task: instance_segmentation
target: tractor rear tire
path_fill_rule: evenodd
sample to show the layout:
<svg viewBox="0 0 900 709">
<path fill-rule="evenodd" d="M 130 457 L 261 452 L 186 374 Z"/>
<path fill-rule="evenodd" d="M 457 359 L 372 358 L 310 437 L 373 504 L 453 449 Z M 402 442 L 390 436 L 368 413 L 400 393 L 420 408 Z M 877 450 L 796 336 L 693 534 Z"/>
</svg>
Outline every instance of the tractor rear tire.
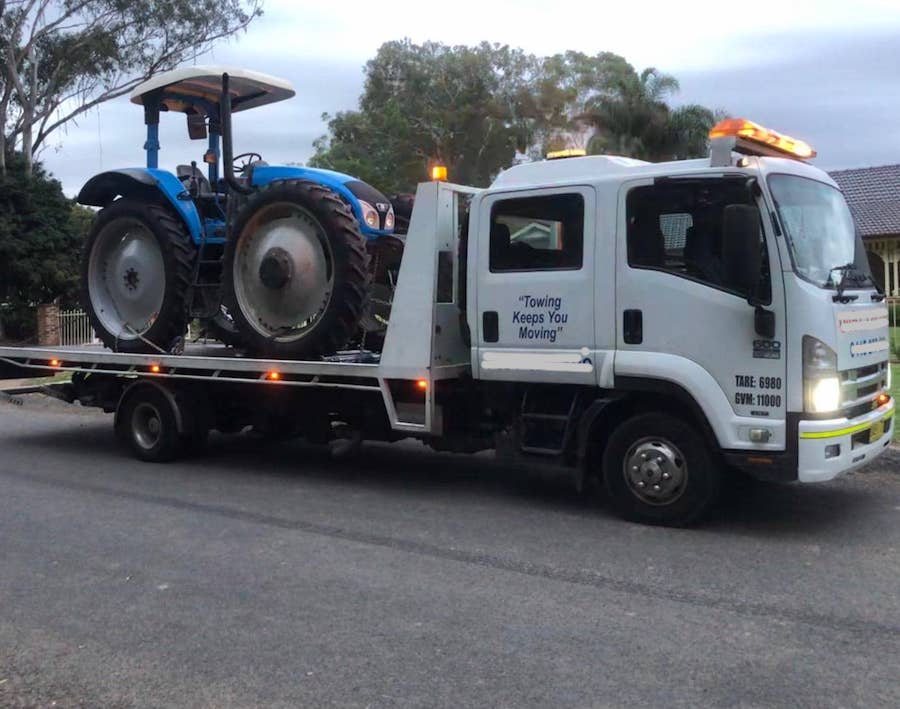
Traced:
<svg viewBox="0 0 900 709">
<path fill-rule="evenodd" d="M 330 354 L 346 344 L 357 331 L 368 304 L 370 276 L 365 239 L 353 214 L 336 193 L 321 185 L 303 180 L 285 180 L 270 184 L 251 197 L 240 211 L 226 245 L 224 261 L 224 301 L 251 355 L 288 359 L 306 359 Z"/>
<path fill-rule="evenodd" d="M 195 248 L 183 223 L 166 208 L 125 198 L 118 200 L 100 211 L 88 235 L 82 260 L 81 297 L 94 331 L 106 347 L 116 352 L 143 353 L 166 351 L 186 332 L 188 318 L 188 302 Z"/>
</svg>

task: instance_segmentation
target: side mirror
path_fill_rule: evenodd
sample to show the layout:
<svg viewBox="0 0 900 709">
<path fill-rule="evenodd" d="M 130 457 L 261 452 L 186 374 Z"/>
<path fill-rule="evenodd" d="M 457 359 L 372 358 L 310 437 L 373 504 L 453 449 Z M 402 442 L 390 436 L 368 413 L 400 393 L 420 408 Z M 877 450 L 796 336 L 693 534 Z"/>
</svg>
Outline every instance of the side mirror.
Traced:
<svg viewBox="0 0 900 709">
<path fill-rule="evenodd" d="M 725 282 L 746 295 L 751 305 L 757 305 L 756 296 L 761 276 L 762 267 L 760 213 L 756 206 L 744 204 L 732 204 L 725 207 L 723 215 L 722 258 Z"/>
<path fill-rule="evenodd" d="M 207 133 L 206 120 L 205 116 L 197 113 L 187 113 L 187 126 L 189 138 L 192 140 L 198 140 L 207 139 L 208 135 Z"/>
</svg>

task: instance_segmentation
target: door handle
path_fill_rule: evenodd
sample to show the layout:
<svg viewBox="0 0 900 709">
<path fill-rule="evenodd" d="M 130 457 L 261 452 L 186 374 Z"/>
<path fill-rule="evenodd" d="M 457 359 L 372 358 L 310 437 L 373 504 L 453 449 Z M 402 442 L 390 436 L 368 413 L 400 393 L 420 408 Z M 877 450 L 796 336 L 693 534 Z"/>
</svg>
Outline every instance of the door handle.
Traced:
<svg viewBox="0 0 900 709">
<path fill-rule="evenodd" d="M 497 311 L 483 311 L 482 328 L 483 338 L 485 342 L 494 343 L 499 341 L 499 319 Z"/>
<path fill-rule="evenodd" d="M 642 318 L 642 311 L 638 309 L 628 309 L 623 312 L 623 339 L 626 344 L 641 344 L 643 339 Z"/>
</svg>

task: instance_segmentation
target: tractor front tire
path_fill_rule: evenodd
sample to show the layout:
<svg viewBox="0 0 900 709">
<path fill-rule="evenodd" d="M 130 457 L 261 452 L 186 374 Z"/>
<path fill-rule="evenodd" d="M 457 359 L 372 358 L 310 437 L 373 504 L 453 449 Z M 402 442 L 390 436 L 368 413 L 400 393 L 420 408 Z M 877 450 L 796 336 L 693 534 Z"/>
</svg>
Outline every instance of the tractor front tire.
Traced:
<svg viewBox="0 0 900 709">
<path fill-rule="evenodd" d="M 88 235 L 82 260 L 81 297 L 94 331 L 106 347 L 116 352 L 139 353 L 166 351 L 185 333 L 188 320 L 188 302 L 195 248 L 183 223 L 165 207 L 125 198 L 116 201 L 100 211 Z"/>
<path fill-rule="evenodd" d="M 202 321 L 202 327 L 204 332 L 207 337 L 214 339 L 230 347 L 237 348 L 242 348 L 244 345 L 244 341 L 233 320 L 230 314 L 221 310 L 212 317 Z"/>
<path fill-rule="evenodd" d="M 300 179 L 273 182 L 248 199 L 238 215 L 226 245 L 224 261 L 224 300 L 249 352 L 254 355 L 285 359 L 306 359 L 330 354 L 346 344 L 357 331 L 368 304 L 370 278 L 366 241 L 353 214 L 336 193 L 319 184 Z"/>
</svg>

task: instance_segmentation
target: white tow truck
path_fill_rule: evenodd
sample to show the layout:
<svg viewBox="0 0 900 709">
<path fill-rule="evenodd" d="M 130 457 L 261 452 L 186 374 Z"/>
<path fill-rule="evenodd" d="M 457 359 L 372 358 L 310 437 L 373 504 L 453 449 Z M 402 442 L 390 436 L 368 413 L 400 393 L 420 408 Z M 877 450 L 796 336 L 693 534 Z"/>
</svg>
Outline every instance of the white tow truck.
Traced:
<svg viewBox="0 0 900 709">
<path fill-rule="evenodd" d="M 419 438 L 439 450 L 466 452 L 486 450 L 555 464 L 570 471 L 579 487 L 594 478 L 602 482 L 615 509 L 627 518 L 658 524 L 688 524 L 703 515 L 735 468 L 766 479 L 807 482 L 829 480 L 874 460 L 891 441 L 894 409 L 889 390 L 888 314 L 843 196 L 828 175 L 804 162 L 815 154 L 808 145 L 743 120 L 730 119 L 713 128 L 710 158 L 653 164 L 611 156 L 572 157 L 518 165 L 502 172 L 487 190 L 434 182 L 419 185 L 382 352 L 354 350 L 315 361 L 251 360 L 224 346 L 191 345 L 183 355 L 124 354 L 92 348 L 0 348 L 0 379 L 71 371 L 72 380 L 47 392 L 115 413 L 115 430 L 140 459 L 168 461 L 205 439 L 211 428 L 233 433 L 249 425 L 275 433 L 301 435 L 312 441 Z"/>
</svg>

